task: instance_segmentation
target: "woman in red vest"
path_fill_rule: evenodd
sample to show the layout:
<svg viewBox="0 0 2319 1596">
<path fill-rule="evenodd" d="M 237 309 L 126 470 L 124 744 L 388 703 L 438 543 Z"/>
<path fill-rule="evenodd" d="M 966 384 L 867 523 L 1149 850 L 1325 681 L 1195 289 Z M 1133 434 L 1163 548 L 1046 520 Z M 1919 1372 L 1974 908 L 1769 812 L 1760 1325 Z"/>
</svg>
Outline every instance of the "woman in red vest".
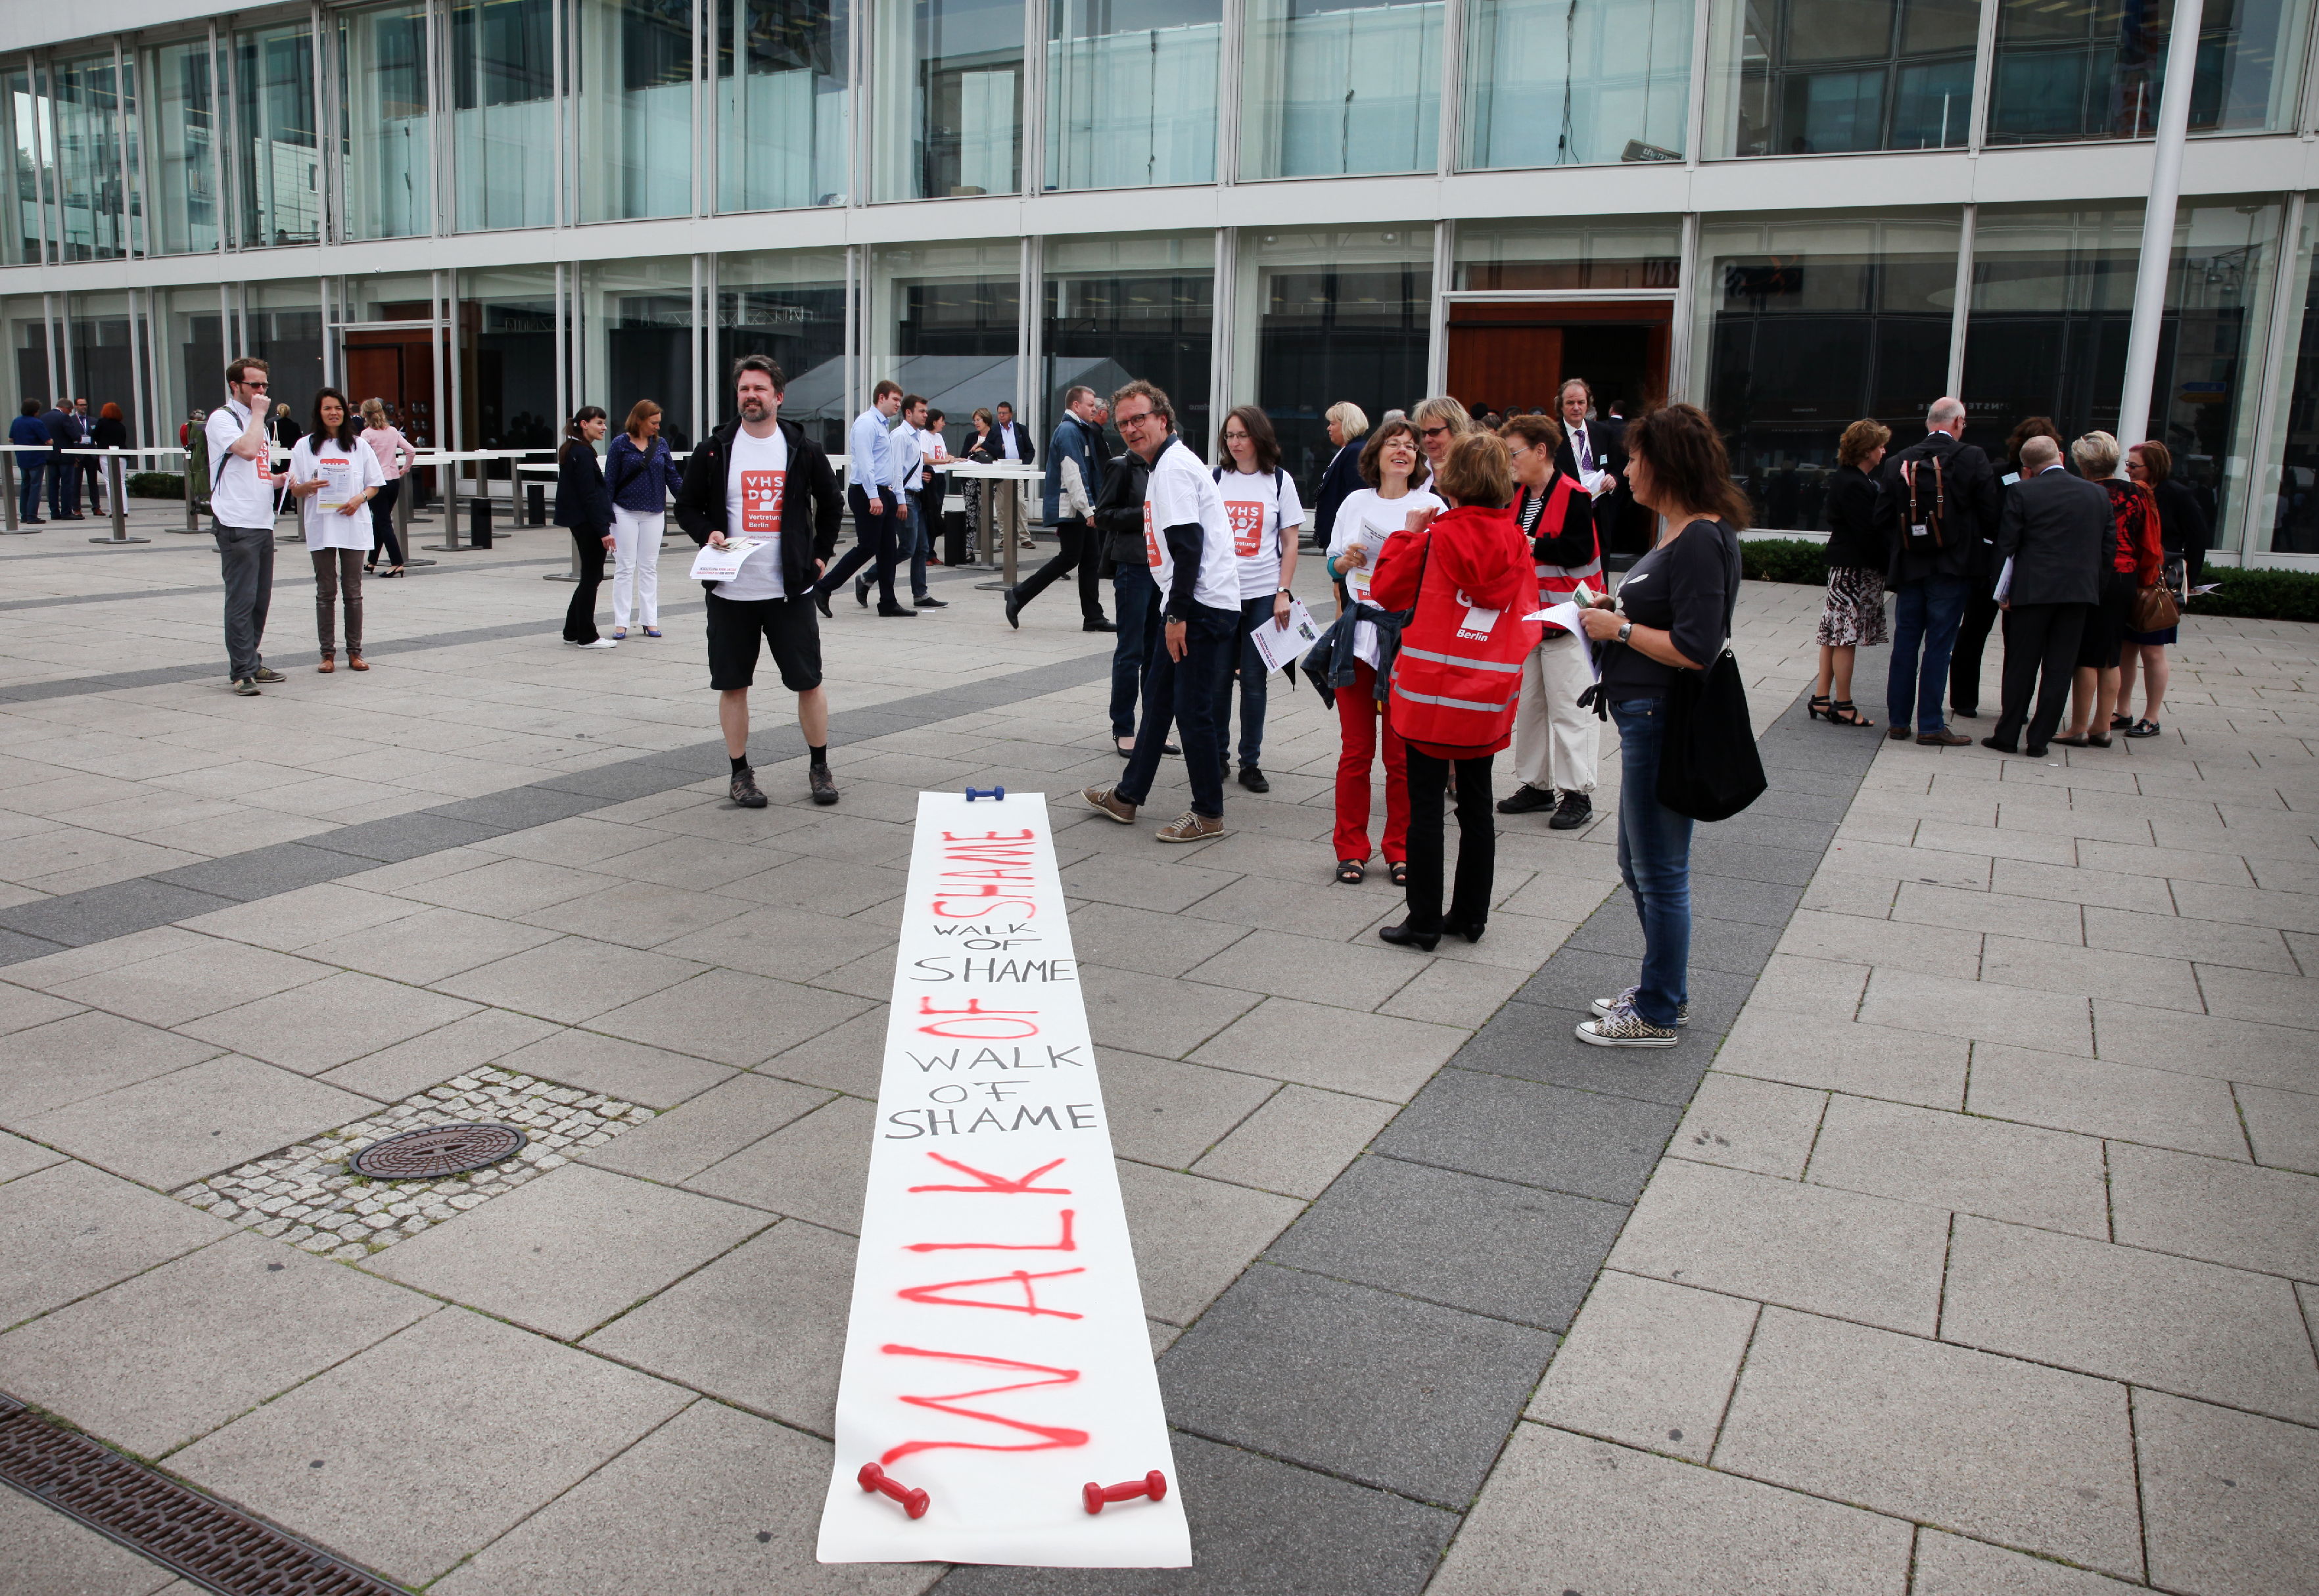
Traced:
<svg viewBox="0 0 2319 1596">
<path fill-rule="evenodd" d="M 1524 618 L 1535 606 L 1536 582 L 1530 549 L 1508 506 L 1512 495 L 1510 452 L 1494 434 L 1471 434 L 1455 441 L 1432 485 L 1449 509 L 1411 511 L 1408 528 L 1387 539 L 1371 583 L 1374 602 L 1390 609 L 1412 609 L 1394 668 L 1385 714 L 1405 745 L 1409 797 L 1407 917 L 1401 924 L 1379 928 L 1382 940 L 1430 952 L 1446 929 L 1477 942 L 1487 919 L 1494 873 L 1494 825 L 1491 799 L 1491 758 L 1508 745 L 1519 700 L 1523 663 L 1539 639 L 1539 624 Z M 1454 772 L 1460 836 L 1455 883 L 1447 915 L 1443 912 L 1444 803 Z"/>
</svg>

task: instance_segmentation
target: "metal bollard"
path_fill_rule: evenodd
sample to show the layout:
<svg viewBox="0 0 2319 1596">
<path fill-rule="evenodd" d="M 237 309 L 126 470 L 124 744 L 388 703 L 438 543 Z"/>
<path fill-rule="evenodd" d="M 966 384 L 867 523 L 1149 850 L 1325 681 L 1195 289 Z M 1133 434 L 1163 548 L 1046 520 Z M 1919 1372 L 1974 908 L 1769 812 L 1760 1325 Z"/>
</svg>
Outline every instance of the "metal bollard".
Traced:
<svg viewBox="0 0 2319 1596">
<path fill-rule="evenodd" d="M 112 533 L 108 537 L 89 538 L 92 544 L 123 546 L 150 543 L 149 538 L 129 537 L 126 527 L 124 482 L 122 455 L 109 453 L 104 460 L 111 507 Z"/>
<path fill-rule="evenodd" d="M 469 548 L 488 549 L 493 546 L 493 500 L 486 494 L 472 498 L 469 503 Z"/>
<path fill-rule="evenodd" d="M 546 526 L 547 513 L 545 484 L 536 483 L 528 484 L 527 503 L 527 519 L 528 525 L 535 527 Z"/>
<path fill-rule="evenodd" d="M 36 532 L 37 529 L 20 528 L 18 514 L 18 491 L 13 447 L 0 449 L 0 493 L 5 493 L 5 532 L 0 535 L 17 535 L 21 532 Z"/>
</svg>

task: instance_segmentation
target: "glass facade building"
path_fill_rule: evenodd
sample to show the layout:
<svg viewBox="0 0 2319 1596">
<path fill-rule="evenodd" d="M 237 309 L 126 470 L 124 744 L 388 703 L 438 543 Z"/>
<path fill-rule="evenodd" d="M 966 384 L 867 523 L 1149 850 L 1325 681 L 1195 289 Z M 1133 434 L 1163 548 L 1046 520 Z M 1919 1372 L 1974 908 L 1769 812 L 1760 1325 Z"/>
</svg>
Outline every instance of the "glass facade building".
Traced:
<svg viewBox="0 0 2319 1596">
<path fill-rule="evenodd" d="M 86 14 L 14 7 L 0 38 L 10 156 L 0 236 L 0 336 L 17 394 L 122 402 L 141 443 L 160 445 L 218 398 L 224 359 L 246 351 L 273 361 L 275 395 L 301 413 L 324 382 L 393 403 L 415 439 L 465 449 L 546 446 L 578 404 L 661 403 L 671 437 L 690 441 L 727 415 L 729 361 L 768 353 L 790 378 L 785 410 L 834 445 L 880 377 L 929 397 L 961 443 L 973 409 L 1009 400 L 1042 444 L 1070 385 L 1156 380 L 1202 452 L 1232 403 L 1264 405 L 1307 487 L 1328 460 L 1324 410 L 1349 398 L 1375 416 L 1438 390 L 1502 410 L 1548 406 L 1564 376 L 1586 376 L 1605 410 L 1688 399 L 1710 410 L 1764 528 L 1817 530 L 1843 427 L 1869 415 L 1909 437 L 1934 397 L 1962 395 L 1974 440 L 1996 450 L 2023 417 L 2050 414 L 2067 433 L 2116 426 L 2174 0 L 1161 0 L 1131 14 L 1103 0 L 354 0 L 234 8 L 193 0 L 164 23 L 92 35 Z M 2319 92 L 2312 0 L 2206 0 L 2148 416 L 2216 515 L 2218 558 L 2319 566 Z"/>
</svg>

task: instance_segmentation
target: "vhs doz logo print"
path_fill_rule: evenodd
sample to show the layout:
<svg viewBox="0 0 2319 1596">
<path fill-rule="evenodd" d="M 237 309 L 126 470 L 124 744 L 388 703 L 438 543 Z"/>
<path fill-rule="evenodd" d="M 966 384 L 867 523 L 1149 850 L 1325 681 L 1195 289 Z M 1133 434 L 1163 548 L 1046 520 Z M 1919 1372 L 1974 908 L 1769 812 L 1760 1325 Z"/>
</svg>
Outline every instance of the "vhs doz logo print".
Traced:
<svg viewBox="0 0 2319 1596">
<path fill-rule="evenodd" d="M 780 471 L 747 470 L 742 473 L 743 531 L 746 533 L 771 533 L 778 530 L 780 510 L 786 473 Z"/>
</svg>

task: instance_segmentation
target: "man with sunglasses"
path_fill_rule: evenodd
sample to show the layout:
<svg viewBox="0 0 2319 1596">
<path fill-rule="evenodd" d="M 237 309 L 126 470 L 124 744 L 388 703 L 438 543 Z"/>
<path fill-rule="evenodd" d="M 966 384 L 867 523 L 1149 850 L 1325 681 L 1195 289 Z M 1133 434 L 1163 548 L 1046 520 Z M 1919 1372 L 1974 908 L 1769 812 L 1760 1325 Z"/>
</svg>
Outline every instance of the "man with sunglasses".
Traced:
<svg viewBox="0 0 2319 1596">
<path fill-rule="evenodd" d="M 266 426 L 269 378 L 266 362 L 244 356 L 226 367 L 229 399 L 210 415 L 204 428 L 212 473 L 211 504 L 224 584 L 224 628 L 232 688 L 238 696 L 258 696 L 259 683 L 284 681 L 284 675 L 266 666 L 260 651 L 272 589 L 278 482 L 271 468 L 272 442 Z"/>
</svg>

